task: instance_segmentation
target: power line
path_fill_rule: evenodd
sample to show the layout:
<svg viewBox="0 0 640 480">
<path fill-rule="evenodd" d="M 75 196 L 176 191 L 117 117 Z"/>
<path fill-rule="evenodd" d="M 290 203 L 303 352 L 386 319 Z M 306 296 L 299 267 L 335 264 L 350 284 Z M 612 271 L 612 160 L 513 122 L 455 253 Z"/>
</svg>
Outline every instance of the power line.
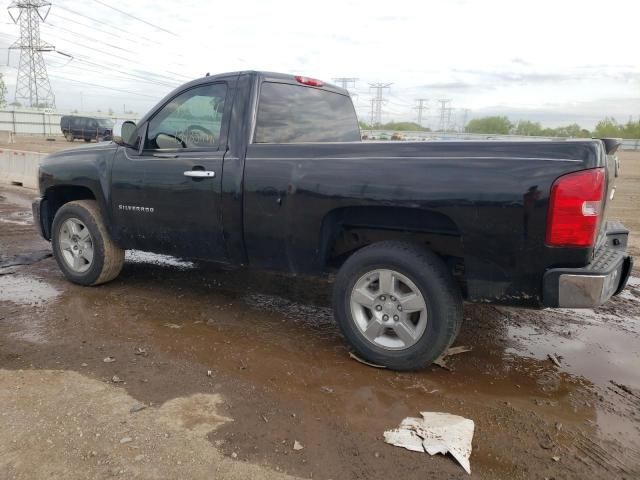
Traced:
<svg viewBox="0 0 640 480">
<path fill-rule="evenodd" d="M 79 44 L 56 34 L 56 37 L 63 42 L 73 43 L 75 47 L 79 47 L 94 52 L 101 53 L 109 57 L 118 59 L 140 66 L 140 61 L 121 56 L 108 51 L 89 46 Z M 172 72 L 168 72 L 175 76 L 183 77 L 184 81 L 193 79 L 184 75 Z M 114 66 L 113 63 L 104 62 L 101 64 L 95 64 L 104 68 L 108 65 Z M 162 75 L 152 74 L 160 77 L 169 78 L 170 80 L 174 79 Z M 122 68 L 129 68 L 122 65 L 114 65 Z M 134 53 L 128 50 L 123 50 L 127 53 Z M 177 66 L 183 66 L 185 65 L 179 64 Z M 101 43 L 100 41 L 96 41 L 97 43 Z M 84 36 L 90 39 L 92 38 Z M 73 56 L 79 56 L 78 54 Z M 85 55 L 84 58 L 88 58 Z"/>
<path fill-rule="evenodd" d="M 411 103 L 407 103 L 401 99 L 394 96 L 390 94 L 388 97 L 390 99 L 389 102 L 393 104 L 407 108 L 413 108 L 414 105 Z"/>
<path fill-rule="evenodd" d="M 157 25 L 135 16 L 117 8 L 109 5 L 105 3 L 100 0 L 92 0 L 95 2 L 106 7 L 122 14 L 129 18 L 132 18 L 138 21 L 170 34 L 174 36 L 179 36 L 171 31 Z"/>
<path fill-rule="evenodd" d="M 60 15 L 56 12 L 51 12 L 55 17 L 66 23 L 72 23 L 91 30 L 94 32 L 100 32 L 111 37 L 116 36 L 119 40 L 130 38 L 131 32 L 120 28 L 100 20 L 69 10 L 68 11 L 88 20 L 92 23 L 102 25 L 106 27 L 114 29 L 127 34 L 127 35 L 116 34 L 113 32 L 99 28 L 95 25 L 90 25 L 68 17 Z M 158 43 L 157 41 L 141 35 L 136 34 L 132 41 L 139 42 L 144 41 L 149 45 L 156 47 Z M 173 51 L 171 55 L 175 57 L 185 58 L 182 53 Z M 98 39 L 94 40 L 97 42 L 108 44 Z M 121 47 L 115 47 L 119 49 L 124 49 Z M 52 25 L 50 22 L 48 25 Z"/>
<path fill-rule="evenodd" d="M 178 86 L 178 84 L 171 84 L 147 79 L 146 78 L 118 70 L 108 71 L 109 78 L 124 80 L 135 80 L 150 85 L 172 88 L 172 89 Z M 69 68 L 79 69 L 83 72 L 89 72 L 101 74 L 104 76 L 104 70 L 99 70 L 94 68 L 90 68 L 86 65 L 75 65 L 67 63 L 66 65 L 57 66 L 49 64 L 52 68 L 64 69 Z M 83 63 L 81 60 L 77 60 Z"/>
<path fill-rule="evenodd" d="M 130 52 L 128 50 L 121 47 L 101 40 L 97 40 L 93 38 L 83 34 L 81 34 L 49 22 L 46 26 L 52 28 L 66 32 L 77 37 L 81 38 L 113 48 L 126 52 Z"/>
<path fill-rule="evenodd" d="M 168 86 L 174 88 L 180 84 L 177 80 L 150 72 L 136 70 L 148 76 L 146 77 L 130 73 L 126 70 L 119 70 L 117 65 L 107 64 L 109 67 L 107 70 L 108 73 L 113 72 L 117 72 L 132 77 L 137 80 L 142 80 L 146 82 L 150 81 L 148 77 L 157 77 L 156 83 L 164 82 L 162 86 Z M 73 57 L 74 61 L 103 69 L 103 71 L 97 73 L 103 73 L 104 75 L 105 64 L 96 63 L 86 59 L 87 57 L 77 55 Z"/>
<path fill-rule="evenodd" d="M 92 37 L 86 35 L 80 34 L 67 30 L 67 32 L 79 37 L 86 39 L 93 42 L 102 44 L 103 43 L 108 46 L 122 50 L 127 53 L 133 53 L 129 50 L 127 50 L 108 43 L 105 43 Z M 108 52 L 88 46 L 80 45 L 75 45 L 95 52 L 108 54 Z M 122 59 L 129 62 L 139 65 L 138 61 L 124 57 L 121 57 L 116 55 L 110 54 L 111 57 Z M 72 40 L 67 39 L 63 37 L 58 38 L 65 42 L 72 42 Z M 190 81 L 190 78 L 179 74 L 173 74 L 182 77 Z M 105 64 L 104 62 L 101 64 L 95 64 L 104 68 Z M 54 25 L 53 27 L 57 29 L 66 30 Z"/>
<path fill-rule="evenodd" d="M 86 19 L 92 22 L 127 34 L 126 36 L 122 35 L 117 36 L 119 39 L 131 37 L 131 32 L 127 30 L 118 27 L 114 25 L 92 17 L 87 16 L 69 9 L 65 9 L 69 12 Z M 97 27 L 94 25 L 89 25 L 59 14 L 56 12 L 52 12 L 53 15 L 65 22 L 70 22 L 83 27 L 91 29 L 93 31 L 98 31 L 110 36 L 114 36 L 114 33 Z M 157 41 L 136 33 L 132 40 L 138 43 L 142 40 L 146 42 L 148 45 L 157 46 L 158 42 Z M 185 58 L 181 52 L 172 51 L 171 55 L 175 57 Z"/>
<path fill-rule="evenodd" d="M 73 14 L 87 19 L 100 24 L 107 26 L 111 28 L 127 34 L 129 35 L 131 32 L 119 27 L 106 23 L 102 20 L 91 17 L 68 8 L 61 5 L 56 5 L 56 8 L 69 12 Z M 65 17 L 60 17 L 63 18 Z"/>
<path fill-rule="evenodd" d="M 86 23 L 80 22 L 74 19 L 61 15 L 56 12 L 52 12 L 51 15 L 62 21 L 66 23 L 71 23 L 96 31 L 103 33 L 110 36 L 114 36 L 114 32 L 98 28 L 95 24 L 101 24 L 111 28 L 117 29 L 117 27 L 114 27 L 109 24 L 95 20 L 91 19 L 90 17 L 84 16 L 82 17 L 89 19 L 95 25 L 90 25 Z M 63 8 L 57 5 L 56 8 Z M 138 38 L 145 38 L 143 37 L 135 37 Z M 124 29 L 123 32 L 127 32 Z"/>
<path fill-rule="evenodd" d="M 51 75 L 51 78 L 55 78 L 61 80 L 68 81 L 89 86 L 97 87 L 103 89 L 112 91 L 116 91 L 133 95 L 146 97 L 148 98 L 157 99 L 157 97 L 141 93 L 128 90 L 120 89 L 103 85 L 72 79 L 64 77 L 57 75 Z"/>
<path fill-rule="evenodd" d="M 126 69 L 126 66 L 110 62 L 103 62 L 99 63 L 91 61 L 89 56 L 74 54 L 74 60 L 105 69 L 108 71 L 112 70 L 129 75 L 138 77 L 145 80 L 148 77 L 142 77 L 133 73 L 130 73 L 130 70 L 118 70 L 121 68 Z M 179 85 L 183 80 L 174 77 L 183 75 L 168 71 L 173 77 L 136 68 L 135 71 L 155 78 L 159 81 L 163 81 L 171 83 L 175 86 Z M 187 80 L 193 80 L 190 77 L 182 76 Z"/>
<path fill-rule="evenodd" d="M 135 64 L 139 64 L 139 60 L 129 58 L 119 55 L 117 55 L 112 52 L 94 47 L 81 44 L 75 41 L 64 38 L 59 36 L 59 34 L 54 34 L 60 40 L 71 43 L 77 48 L 81 48 L 95 52 L 100 53 L 107 56 Z M 129 50 L 125 50 L 126 53 L 134 53 Z"/>
</svg>

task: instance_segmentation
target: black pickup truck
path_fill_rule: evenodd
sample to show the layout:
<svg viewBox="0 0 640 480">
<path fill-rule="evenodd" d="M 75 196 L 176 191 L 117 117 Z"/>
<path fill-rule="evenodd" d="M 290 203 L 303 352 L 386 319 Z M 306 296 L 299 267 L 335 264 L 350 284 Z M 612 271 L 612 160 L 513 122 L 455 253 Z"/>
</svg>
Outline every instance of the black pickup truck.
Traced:
<svg viewBox="0 0 640 480">
<path fill-rule="evenodd" d="M 372 362 L 397 369 L 416 369 L 433 361 L 453 342 L 461 326 L 463 301 L 534 307 L 594 307 L 623 290 L 633 262 L 625 252 L 628 233 L 620 223 L 606 220 L 617 174 L 616 140 L 542 141 L 362 142 L 355 110 L 346 91 L 313 78 L 251 71 L 203 77 L 176 89 L 138 122 L 115 126 L 113 141 L 48 155 L 40 164 L 40 198 L 33 205 L 34 217 L 43 237 L 52 241 L 54 256 L 66 278 L 81 285 L 97 285 L 114 279 L 122 269 L 126 248 L 304 275 L 335 275 L 333 305 L 338 326 L 359 355 Z"/>
</svg>

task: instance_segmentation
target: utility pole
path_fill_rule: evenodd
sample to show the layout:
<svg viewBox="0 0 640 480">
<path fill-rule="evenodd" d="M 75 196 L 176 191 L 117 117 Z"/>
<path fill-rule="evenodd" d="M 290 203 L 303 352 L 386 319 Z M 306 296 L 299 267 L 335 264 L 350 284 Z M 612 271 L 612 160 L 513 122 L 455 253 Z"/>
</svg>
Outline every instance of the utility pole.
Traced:
<svg viewBox="0 0 640 480">
<path fill-rule="evenodd" d="M 461 128 L 463 132 L 466 130 L 466 126 L 468 121 L 468 117 L 470 112 L 470 109 L 466 108 L 462 110 L 463 114 L 462 119 L 462 123 Z"/>
<path fill-rule="evenodd" d="M 15 49 L 20 50 L 20 57 L 15 94 L 15 102 L 22 101 L 32 107 L 44 106 L 55 108 L 55 97 L 51 87 L 42 52 L 48 52 L 55 51 L 55 47 L 41 40 L 40 35 L 40 22 L 45 22 L 51 7 L 51 2 L 44 0 L 15 0 L 8 6 L 8 13 L 15 24 L 19 24 L 20 30 L 20 38 L 10 46 L 9 50 Z"/>
<path fill-rule="evenodd" d="M 372 100 L 372 125 L 380 125 L 382 122 L 382 106 L 388 102 L 384 99 L 383 94 L 384 90 L 388 90 L 393 83 L 371 83 L 369 88 L 375 89 L 375 96 Z M 374 109 L 375 111 L 375 119 L 374 116 Z"/>
<path fill-rule="evenodd" d="M 355 82 L 360 79 L 356 78 L 350 77 L 340 77 L 338 78 L 333 78 L 332 80 L 339 86 L 344 89 L 348 91 L 350 95 L 353 95 L 350 89 L 354 89 L 355 87 Z"/>
<path fill-rule="evenodd" d="M 427 111 L 429 107 L 425 104 L 428 100 L 429 99 L 422 98 L 420 99 L 416 99 L 417 105 L 417 106 L 413 108 L 416 109 L 418 113 L 418 117 L 417 121 L 418 125 L 422 127 L 423 113 L 423 111 Z"/>
<path fill-rule="evenodd" d="M 456 118 L 454 114 L 454 108 L 449 107 L 448 109 L 447 107 L 447 126 L 445 131 L 455 131 L 456 129 Z"/>
<path fill-rule="evenodd" d="M 370 103 L 371 103 L 370 118 L 370 126 L 372 130 L 374 126 L 375 116 L 375 104 L 376 100 L 375 98 L 371 98 Z"/>
<path fill-rule="evenodd" d="M 452 108 L 450 107 L 451 99 L 441 99 L 437 101 L 440 103 L 440 117 L 439 128 L 441 132 L 446 132 L 449 126 Z"/>
</svg>

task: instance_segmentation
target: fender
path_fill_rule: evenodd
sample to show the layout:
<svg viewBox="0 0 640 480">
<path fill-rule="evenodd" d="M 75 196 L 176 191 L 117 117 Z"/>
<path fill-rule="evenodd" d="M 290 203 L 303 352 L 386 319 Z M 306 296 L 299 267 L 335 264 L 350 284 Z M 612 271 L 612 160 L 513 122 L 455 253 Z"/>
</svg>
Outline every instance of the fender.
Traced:
<svg viewBox="0 0 640 480">
<path fill-rule="evenodd" d="M 43 217 L 53 219 L 58 208 L 67 201 L 78 199 L 72 193 L 75 186 L 80 191 L 90 191 L 97 202 L 101 212 L 105 216 L 107 228 L 112 235 L 112 214 L 109 207 L 111 192 L 111 173 L 112 161 L 118 146 L 113 142 L 105 142 L 86 147 L 66 150 L 46 156 L 41 162 L 39 170 L 39 186 L 40 192 L 49 209 L 48 215 Z M 55 196 L 55 192 L 65 192 L 62 196 L 62 201 L 50 202 L 51 197 Z"/>
</svg>

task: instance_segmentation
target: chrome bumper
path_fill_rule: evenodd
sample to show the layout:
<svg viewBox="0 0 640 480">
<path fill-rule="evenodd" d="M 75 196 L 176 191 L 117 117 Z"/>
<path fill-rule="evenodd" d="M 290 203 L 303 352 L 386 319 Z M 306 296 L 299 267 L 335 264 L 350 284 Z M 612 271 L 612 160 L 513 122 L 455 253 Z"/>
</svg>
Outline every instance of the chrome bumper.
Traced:
<svg viewBox="0 0 640 480">
<path fill-rule="evenodd" d="M 626 253 L 626 247 L 628 232 L 620 223 L 612 224 L 612 229 L 608 229 L 606 242 L 596 251 L 593 261 L 584 268 L 560 268 L 548 270 L 544 275 L 543 286 L 543 302 L 546 307 L 582 308 L 592 308 L 603 304 L 613 296 L 619 294 L 625 287 L 633 266 L 633 258 Z"/>
</svg>

